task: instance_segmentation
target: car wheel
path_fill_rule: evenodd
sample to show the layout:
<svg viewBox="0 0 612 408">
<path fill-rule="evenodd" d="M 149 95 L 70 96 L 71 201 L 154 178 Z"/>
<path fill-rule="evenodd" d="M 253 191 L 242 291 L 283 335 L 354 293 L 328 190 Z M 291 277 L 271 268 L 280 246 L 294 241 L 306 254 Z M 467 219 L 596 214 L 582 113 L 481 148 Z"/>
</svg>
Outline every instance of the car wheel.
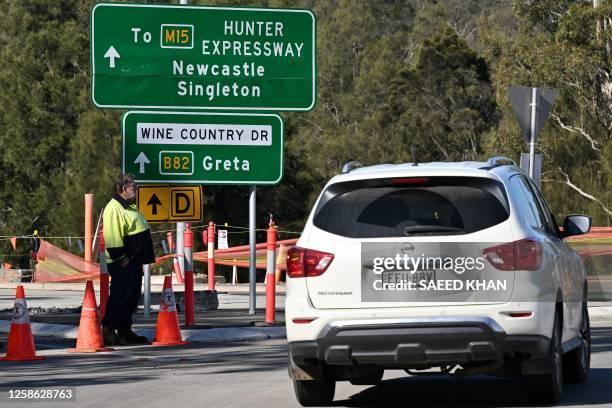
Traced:
<svg viewBox="0 0 612 408">
<path fill-rule="evenodd" d="M 335 380 L 328 378 L 324 378 L 319 380 L 293 380 L 295 393 L 298 401 L 302 406 L 326 406 L 331 404 L 333 400 L 335 391 Z"/>
<path fill-rule="evenodd" d="M 563 360 L 564 366 L 564 377 L 567 382 L 578 383 L 584 383 L 587 379 L 590 368 L 591 350 L 591 341 L 590 324 L 587 303 L 585 300 L 582 307 L 582 317 L 579 334 L 580 338 L 580 346 L 572 350 L 565 355 Z"/>
<path fill-rule="evenodd" d="M 559 402 L 563 391 L 563 372 L 561 340 L 562 328 L 559 314 L 555 313 L 553 328 L 546 364 L 550 370 L 547 374 L 529 375 L 525 376 L 528 393 L 531 400 L 535 402 L 549 404 L 555 404 Z"/>
</svg>

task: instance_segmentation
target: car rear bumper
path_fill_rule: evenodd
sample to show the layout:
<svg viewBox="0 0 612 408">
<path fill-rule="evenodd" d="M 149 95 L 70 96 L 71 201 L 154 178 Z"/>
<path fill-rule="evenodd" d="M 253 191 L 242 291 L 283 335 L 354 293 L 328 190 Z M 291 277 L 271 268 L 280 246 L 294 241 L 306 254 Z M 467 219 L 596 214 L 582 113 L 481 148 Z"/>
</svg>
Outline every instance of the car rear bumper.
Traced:
<svg viewBox="0 0 612 408">
<path fill-rule="evenodd" d="M 435 318 L 400 319 L 388 319 L 375 322 L 357 321 L 330 322 L 315 341 L 289 342 L 289 350 L 293 362 L 299 366 L 320 363 L 343 366 L 364 365 L 376 365 L 391 368 L 427 367 L 440 365 L 490 361 L 502 359 L 505 354 L 514 352 L 527 359 L 542 359 L 548 354 L 549 339 L 539 335 L 507 335 L 493 319 L 486 317 L 464 317 L 458 318 L 441 317 Z"/>
</svg>

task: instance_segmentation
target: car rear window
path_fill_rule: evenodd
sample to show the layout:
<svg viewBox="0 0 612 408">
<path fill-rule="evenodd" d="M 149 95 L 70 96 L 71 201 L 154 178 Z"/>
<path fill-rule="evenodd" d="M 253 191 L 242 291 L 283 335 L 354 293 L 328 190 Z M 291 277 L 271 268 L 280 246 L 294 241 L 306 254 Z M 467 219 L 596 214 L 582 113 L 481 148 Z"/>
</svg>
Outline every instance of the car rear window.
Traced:
<svg viewBox="0 0 612 408">
<path fill-rule="evenodd" d="M 325 190 L 315 211 L 314 225 L 321 229 L 334 234 L 352 238 L 368 238 L 401 237 L 419 235 L 456 235 L 472 233 L 497 225 L 509 217 L 508 203 L 503 186 L 494 180 L 483 178 L 453 177 L 432 177 L 428 178 L 402 178 L 361 180 L 333 184 Z"/>
</svg>

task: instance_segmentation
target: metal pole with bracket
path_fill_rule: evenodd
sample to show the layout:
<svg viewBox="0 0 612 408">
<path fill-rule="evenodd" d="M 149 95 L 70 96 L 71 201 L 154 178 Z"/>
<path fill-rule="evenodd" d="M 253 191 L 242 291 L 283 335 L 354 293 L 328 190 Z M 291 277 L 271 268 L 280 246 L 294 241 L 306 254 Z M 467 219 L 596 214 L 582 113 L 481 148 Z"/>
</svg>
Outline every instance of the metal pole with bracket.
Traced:
<svg viewBox="0 0 612 408">
<path fill-rule="evenodd" d="M 534 173 L 535 151 L 536 130 L 537 106 L 537 88 L 533 87 L 532 89 L 531 110 L 530 142 L 529 144 L 530 150 L 529 171 L 529 175 L 532 180 L 534 179 Z"/>
<path fill-rule="evenodd" d="M 249 314 L 254 315 L 256 311 L 256 236 L 255 232 L 256 226 L 256 186 L 250 186 L 249 189 Z"/>
</svg>

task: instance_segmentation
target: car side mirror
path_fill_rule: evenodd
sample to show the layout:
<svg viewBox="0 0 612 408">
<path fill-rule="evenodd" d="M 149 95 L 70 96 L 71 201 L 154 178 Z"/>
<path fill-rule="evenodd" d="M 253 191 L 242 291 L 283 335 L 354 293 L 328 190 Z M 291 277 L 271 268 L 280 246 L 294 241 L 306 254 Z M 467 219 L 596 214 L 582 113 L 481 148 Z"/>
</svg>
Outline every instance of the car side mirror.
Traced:
<svg viewBox="0 0 612 408">
<path fill-rule="evenodd" d="M 562 234 L 563 238 L 571 236 L 586 234 L 590 231 L 592 221 L 591 217 L 582 215 L 568 215 L 564 220 L 563 225 L 563 229 L 564 229 Z"/>
</svg>

